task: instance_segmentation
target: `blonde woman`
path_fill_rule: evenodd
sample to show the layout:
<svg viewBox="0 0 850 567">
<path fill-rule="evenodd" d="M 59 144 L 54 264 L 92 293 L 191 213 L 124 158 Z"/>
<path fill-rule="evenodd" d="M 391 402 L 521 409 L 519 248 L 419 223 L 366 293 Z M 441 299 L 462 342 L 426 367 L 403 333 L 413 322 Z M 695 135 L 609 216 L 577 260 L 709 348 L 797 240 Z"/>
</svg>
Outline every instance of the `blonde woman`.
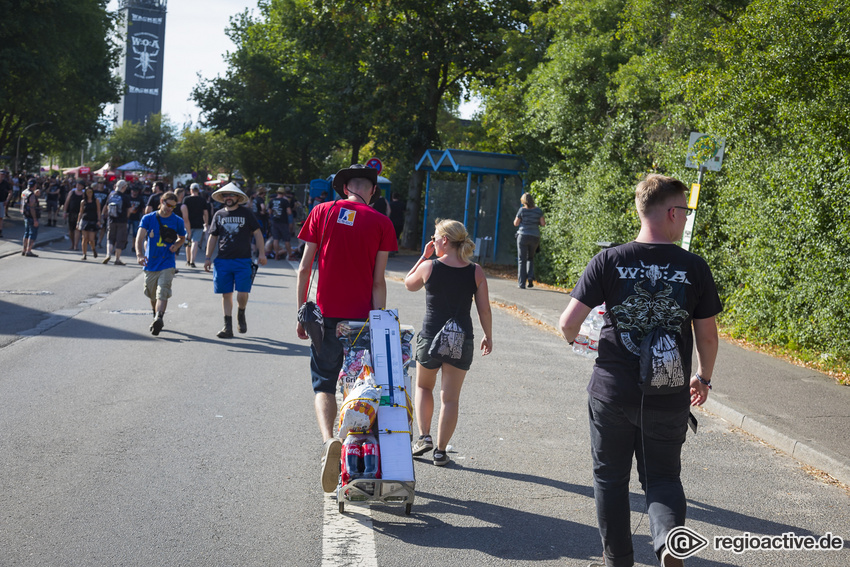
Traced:
<svg viewBox="0 0 850 567">
<path fill-rule="evenodd" d="M 518 287 L 522 289 L 533 288 L 533 260 L 540 241 L 540 227 L 546 226 L 542 210 L 535 206 L 533 196 L 526 191 L 521 197 L 522 206 L 518 211 L 514 221 L 514 226 L 518 227 L 517 236 L 518 262 Z"/>
<path fill-rule="evenodd" d="M 462 223 L 452 220 L 437 220 L 433 239 L 426 244 L 424 253 L 405 278 L 405 286 L 410 291 L 426 290 L 426 310 L 422 328 L 417 338 L 416 358 L 417 362 L 416 380 L 415 413 L 420 435 L 413 448 L 413 455 L 422 455 L 433 449 L 433 463 L 441 467 L 450 461 L 446 450 L 457 424 L 460 392 L 464 379 L 473 359 L 474 347 L 471 307 L 474 298 L 480 324 L 485 333 L 479 345 L 485 356 L 492 350 L 492 321 L 487 282 L 483 269 L 470 261 L 475 247 Z M 432 340 L 450 318 L 454 318 L 463 330 L 465 337 L 460 360 L 451 363 L 434 360 L 427 354 Z M 431 436 L 431 425 L 434 408 L 433 392 L 438 371 L 441 371 L 441 406 L 437 430 L 437 442 L 435 446 Z"/>
</svg>

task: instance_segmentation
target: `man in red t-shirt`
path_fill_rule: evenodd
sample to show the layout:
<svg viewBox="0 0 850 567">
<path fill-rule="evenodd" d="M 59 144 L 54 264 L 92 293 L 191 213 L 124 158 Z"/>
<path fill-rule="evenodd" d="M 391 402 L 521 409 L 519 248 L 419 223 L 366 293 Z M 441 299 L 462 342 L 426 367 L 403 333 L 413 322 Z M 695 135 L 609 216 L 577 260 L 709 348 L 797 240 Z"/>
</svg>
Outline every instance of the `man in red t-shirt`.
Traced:
<svg viewBox="0 0 850 567">
<path fill-rule="evenodd" d="M 306 243 L 297 276 L 298 308 L 307 300 L 308 284 L 315 254 L 319 252 L 316 302 L 324 317 L 324 338 L 319 351 L 311 344 L 311 370 L 317 419 L 324 441 L 322 459 L 322 484 L 325 492 L 333 492 L 338 482 L 341 441 L 333 436 L 333 424 L 337 416 L 335 390 L 343 359 L 343 348 L 335 333 L 336 324 L 342 320 L 367 320 L 370 309 L 384 309 L 386 301 L 385 270 L 389 253 L 397 250 L 394 228 L 389 218 L 369 206 L 377 194 L 377 170 L 356 164 L 338 172 L 333 181 L 333 188 L 344 199 L 319 204 L 312 209 L 299 234 L 299 238 Z M 308 336 L 300 322 L 296 326 L 299 338 L 306 340 Z"/>
</svg>

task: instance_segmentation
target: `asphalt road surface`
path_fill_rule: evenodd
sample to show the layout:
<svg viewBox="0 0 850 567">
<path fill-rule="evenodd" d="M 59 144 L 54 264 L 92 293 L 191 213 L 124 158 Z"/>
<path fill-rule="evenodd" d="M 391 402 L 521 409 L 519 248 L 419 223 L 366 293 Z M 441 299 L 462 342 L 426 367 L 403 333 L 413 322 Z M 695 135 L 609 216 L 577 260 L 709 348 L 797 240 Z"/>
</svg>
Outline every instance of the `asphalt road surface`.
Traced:
<svg viewBox="0 0 850 567">
<path fill-rule="evenodd" d="M 150 312 L 139 267 L 84 262 L 60 243 L 40 250 L 38 260 L 13 256 L 0 262 L 0 566 L 135 566 L 376 565 L 381 566 L 584 565 L 602 555 L 592 492 L 585 389 L 592 363 L 571 353 L 560 338 L 543 327 L 494 308 L 494 353 L 476 357 L 463 389 L 460 418 L 448 467 L 434 467 L 427 458 L 416 459 L 416 499 L 409 517 L 401 507 L 348 507 L 339 517 L 333 498 L 322 493 L 319 480 L 320 439 L 313 410 L 308 345 L 295 336 L 295 270 L 288 262 L 271 262 L 259 272 L 248 308 L 248 333 L 226 341 L 214 337 L 222 323 L 219 298 L 212 293 L 211 275 L 181 266 L 160 337 L 149 334 Z M 850 495 L 845 487 L 828 484 L 796 462 L 705 412 L 697 412 L 701 428 L 685 443 L 683 479 L 688 500 L 688 526 L 713 543 L 689 560 L 688 565 L 838 566 L 850 564 Z M 713 548 L 714 537 L 775 536 L 793 532 L 797 536 L 835 535 L 845 548 L 839 551 L 750 550 L 741 553 Z M 637 565 L 655 565 L 641 490 L 633 472 L 631 501 Z M 424 292 L 408 293 L 398 281 L 389 281 L 389 306 L 399 310 L 401 322 L 419 328 L 424 310 Z M 357 535 L 327 547 L 348 523 Z"/>
</svg>

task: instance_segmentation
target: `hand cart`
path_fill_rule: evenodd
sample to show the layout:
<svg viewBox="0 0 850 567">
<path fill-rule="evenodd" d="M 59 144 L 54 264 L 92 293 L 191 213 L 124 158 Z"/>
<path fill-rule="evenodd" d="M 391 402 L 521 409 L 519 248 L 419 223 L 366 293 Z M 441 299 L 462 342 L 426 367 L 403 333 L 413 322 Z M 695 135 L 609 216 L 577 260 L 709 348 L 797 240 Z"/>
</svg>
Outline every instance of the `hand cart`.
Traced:
<svg viewBox="0 0 850 567">
<path fill-rule="evenodd" d="M 380 446 L 381 478 L 355 478 L 343 485 L 342 473 L 336 493 L 340 513 L 344 513 L 346 502 L 359 505 L 403 505 L 405 514 L 410 514 L 415 495 L 415 479 L 411 449 L 412 435 L 412 405 L 411 384 L 408 369 L 413 360 L 413 328 L 409 326 L 400 327 L 396 310 L 377 310 L 370 312 L 369 322 L 341 322 L 337 328 L 337 333 L 344 345 L 344 362 L 340 377 L 343 394 L 347 393 L 362 369 L 365 360 L 370 363 L 380 392 L 380 401 L 373 430 Z"/>
</svg>

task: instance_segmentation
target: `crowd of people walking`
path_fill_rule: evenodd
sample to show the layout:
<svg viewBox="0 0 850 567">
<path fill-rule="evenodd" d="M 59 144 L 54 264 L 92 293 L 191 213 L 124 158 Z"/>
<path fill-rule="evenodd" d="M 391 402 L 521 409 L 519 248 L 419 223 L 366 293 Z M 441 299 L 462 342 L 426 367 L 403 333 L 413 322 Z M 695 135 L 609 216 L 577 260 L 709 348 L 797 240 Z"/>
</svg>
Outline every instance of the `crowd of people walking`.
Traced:
<svg viewBox="0 0 850 567">
<path fill-rule="evenodd" d="M 204 253 L 213 215 L 225 206 L 211 198 L 214 190 L 194 182 L 187 188 L 180 185 L 173 188 L 162 182 L 93 179 L 89 180 L 57 176 L 14 175 L 0 169 L 0 238 L 3 237 L 3 223 L 13 208 L 20 207 L 25 221 L 25 231 L 21 254 L 31 257 L 38 257 L 32 250 L 39 227 L 67 226 L 68 249 L 80 252 L 80 259 L 98 258 L 99 253 L 105 252 L 102 264 L 126 265 L 121 257 L 129 245 L 131 253 L 136 254 L 135 242 L 142 216 L 158 209 L 161 196 L 168 191 L 173 191 L 178 201 L 174 213 L 184 220 L 187 232 L 185 247 L 179 251 L 185 254 L 186 267 L 195 268 L 198 255 Z M 266 242 L 264 255 L 281 260 L 297 259 L 300 247 L 291 245 L 300 224 L 306 217 L 306 210 L 291 187 L 282 186 L 268 194 L 263 186 L 250 193 L 248 205 L 260 223 Z"/>
</svg>

